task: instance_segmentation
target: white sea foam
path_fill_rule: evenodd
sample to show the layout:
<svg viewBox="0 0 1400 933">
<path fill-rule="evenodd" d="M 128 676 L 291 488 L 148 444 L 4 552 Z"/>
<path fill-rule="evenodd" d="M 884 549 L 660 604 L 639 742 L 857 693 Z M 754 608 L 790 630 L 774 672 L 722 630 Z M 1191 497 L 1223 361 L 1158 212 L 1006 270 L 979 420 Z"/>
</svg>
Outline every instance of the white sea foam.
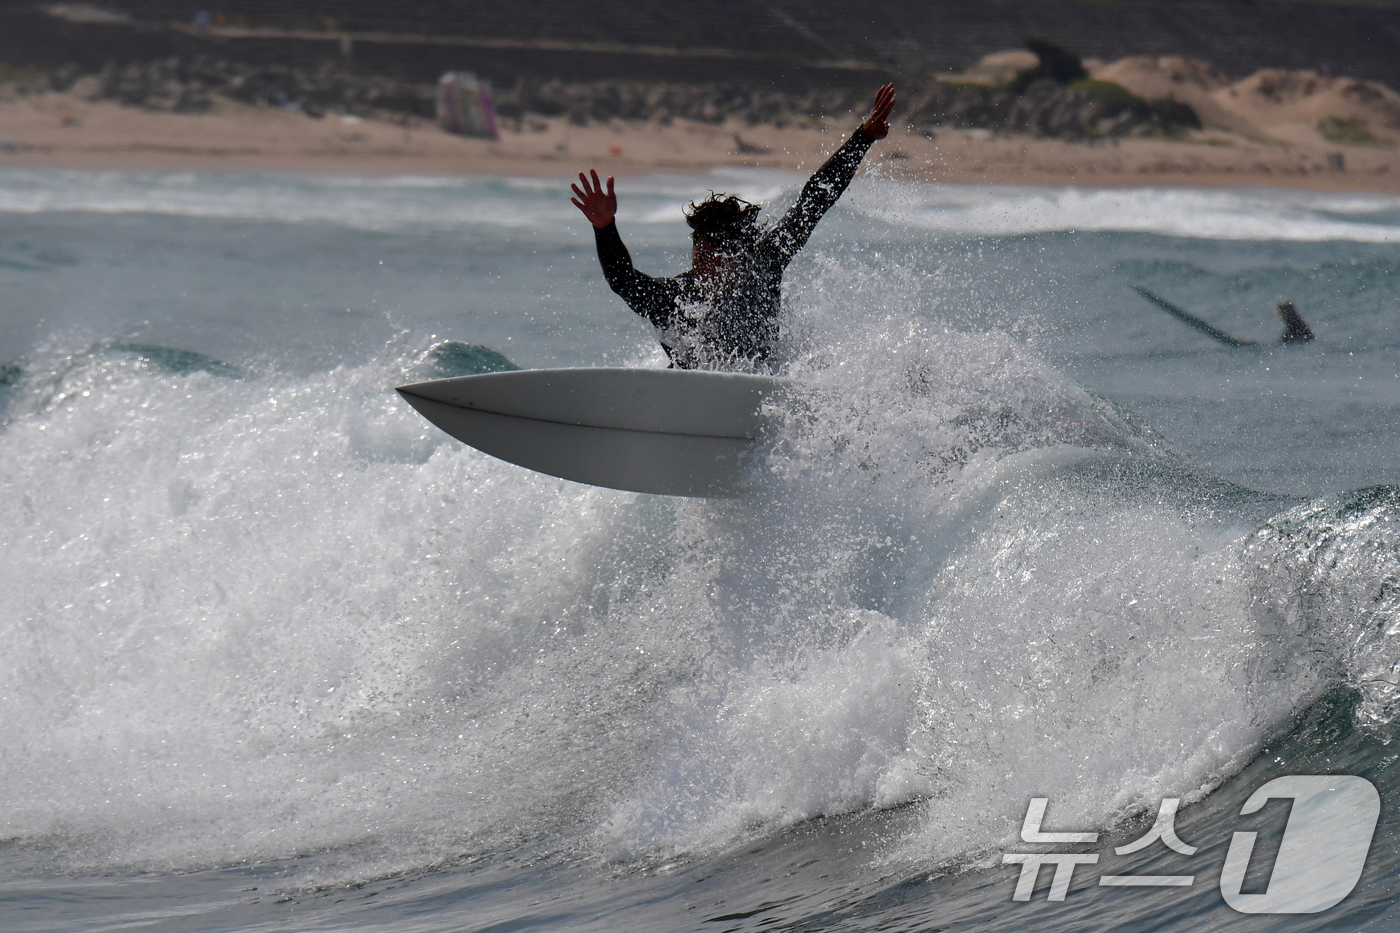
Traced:
<svg viewBox="0 0 1400 933">
<path fill-rule="evenodd" d="M 331 224 L 376 231 L 450 230 L 467 228 L 544 229 L 582 224 L 569 199 L 568 180 L 258 174 L 225 175 L 143 172 L 87 172 L 33 169 L 0 170 L 0 213 L 78 212 L 141 213 L 236 220 Z M 1079 189 L 896 183 L 879 179 L 856 182 L 839 210 L 854 209 L 869 217 L 934 233 L 999 237 L 1051 232 L 1131 232 L 1204 239 L 1275 241 L 1393 243 L 1400 239 L 1400 200 L 1390 196 L 1330 195 L 1296 191 L 1165 188 Z M 803 179 L 777 172 L 727 169 L 700 176 L 655 175 L 621 179 L 622 215 L 631 223 L 680 224 L 679 204 L 719 189 L 760 203 L 784 203 Z"/>
<path fill-rule="evenodd" d="M 1261 649 L 1237 552 L 1241 528 L 1192 520 L 1143 481 L 1115 488 L 1110 478 L 1135 464 L 1157 479 L 1178 469 L 1170 453 L 1003 337 L 927 332 L 878 318 L 845 330 L 833 367 L 820 351 L 793 366 L 805 389 L 802 403 L 781 413 L 781 441 L 768 459 L 762 504 L 709 517 L 703 534 L 717 569 L 706 587 L 746 640 L 728 684 L 676 691 L 685 716 L 685 735 L 659 753 L 654 775 L 615 807 L 598 832 L 607 852 L 630 855 L 703 849 L 763 826 L 923 800 L 924 827 L 896 848 L 914 862 L 954 861 L 1012 836 L 1028 793 L 1053 796 L 1065 817 L 1095 825 L 1154 794 L 1196 795 L 1238 766 L 1320 683 L 1303 675 L 1281 684 L 1241 681 L 1235 672 Z"/>
<path fill-rule="evenodd" d="M 1317 242 L 1334 240 L 1373 243 L 1400 242 L 1400 199 L 1389 196 L 1334 196 L 1292 191 L 1170 188 L 1032 188 L 1007 186 L 889 185 L 881 192 L 872 191 L 857 199 L 862 211 L 879 219 L 940 233 L 986 236 L 1016 236 L 1050 232 L 1129 232 L 1201 239 Z"/>
<path fill-rule="evenodd" d="M 1132 462 L 1166 470 L 1174 461 L 1107 408 L 1004 337 L 932 331 L 892 318 L 842 326 L 839 355 L 794 348 L 798 400 L 773 412 L 776 431 L 750 497 L 732 502 L 669 501 L 577 486 L 522 471 L 443 440 L 387 392 L 412 354 L 396 350 L 376 364 L 298 378 L 152 375 L 125 358 L 37 359 L 0 435 L 2 636 L 0 782 L 8 799 L 0 834 L 48 850 L 63 867 L 184 869 L 331 851 L 302 865 L 292 884 L 343 882 L 533 845 L 626 860 L 702 851 L 809 817 L 928 799 L 925 830 L 904 842 L 919 858 L 953 859 L 1003 838 L 1028 787 L 1063 802 L 1063 816 L 1091 822 L 1154 793 L 1188 794 L 1217 779 L 1318 687 L 1308 676 L 1280 682 L 1240 675 L 1257 646 L 1233 527 L 1192 521 L 1156 493 L 1115 487 L 1092 471 Z"/>
</svg>

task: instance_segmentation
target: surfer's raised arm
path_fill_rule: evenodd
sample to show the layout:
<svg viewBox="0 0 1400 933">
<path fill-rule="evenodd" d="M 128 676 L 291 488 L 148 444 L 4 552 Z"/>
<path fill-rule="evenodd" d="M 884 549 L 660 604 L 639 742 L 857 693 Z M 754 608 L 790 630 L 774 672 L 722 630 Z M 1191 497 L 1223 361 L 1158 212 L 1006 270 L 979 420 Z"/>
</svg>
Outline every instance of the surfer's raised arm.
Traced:
<svg viewBox="0 0 1400 933">
<path fill-rule="evenodd" d="M 605 277 L 611 289 L 656 326 L 664 326 L 664 318 L 674 308 L 677 288 L 672 281 L 649 276 L 636 270 L 630 255 L 617 230 L 615 219 L 617 206 L 613 176 L 606 178 L 606 191 L 595 169 L 588 174 L 579 173 L 579 183 L 571 186 L 574 196 L 570 201 L 581 210 L 594 228 L 597 252 Z"/>
<path fill-rule="evenodd" d="M 778 224 L 764 237 L 779 253 L 784 267 L 806 243 L 818 222 L 848 187 L 868 150 L 875 141 L 885 138 L 890 130 L 888 120 L 895 102 L 894 86 L 890 84 L 880 88 L 870 112 L 855 133 L 813 175 L 804 187 L 797 201 Z"/>
</svg>

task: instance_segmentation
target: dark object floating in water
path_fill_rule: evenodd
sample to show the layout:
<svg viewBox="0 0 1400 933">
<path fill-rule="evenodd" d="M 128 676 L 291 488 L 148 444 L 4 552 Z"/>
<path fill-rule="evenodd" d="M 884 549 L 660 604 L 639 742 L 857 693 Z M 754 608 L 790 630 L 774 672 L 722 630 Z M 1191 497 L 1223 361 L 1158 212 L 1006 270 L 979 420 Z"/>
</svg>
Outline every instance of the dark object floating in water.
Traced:
<svg viewBox="0 0 1400 933">
<path fill-rule="evenodd" d="M 446 341 L 430 348 L 422 355 L 413 368 L 415 374 L 428 379 L 439 379 L 499 372 L 520 370 L 518 366 L 503 355 L 487 347 L 454 341 Z"/>
<path fill-rule="evenodd" d="M 1133 285 L 1134 289 L 1144 297 L 1188 325 L 1230 347 L 1237 347 L 1254 345 L 1254 341 L 1237 339 L 1141 286 Z"/>
<path fill-rule="evenodd" d="M 120 354 L 134 357 L 161 373 L 176 375 L 187 375 L 197 372 L 205 372 L 211 375 L 230 378 L 239 378 L 243 374 L 238 368 L 193 351 L 141 344 L 112 344 L 105 349 L 106 354 Z"/>
</svg>

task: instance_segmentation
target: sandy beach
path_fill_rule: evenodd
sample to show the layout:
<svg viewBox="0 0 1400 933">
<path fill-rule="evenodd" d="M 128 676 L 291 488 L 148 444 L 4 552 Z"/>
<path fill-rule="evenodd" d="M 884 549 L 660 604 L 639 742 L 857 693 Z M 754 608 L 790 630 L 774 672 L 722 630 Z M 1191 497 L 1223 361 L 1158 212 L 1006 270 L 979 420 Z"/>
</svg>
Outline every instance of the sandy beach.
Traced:
<svg viewBox="0 0 1400 933">
<path fill-rule="evenodd" d="M 0 165 L 133 170 L 280 170 L 351 173 L 569 175 L 587 167 L 618 175 L 658 172 L 702 172 L 718 166 L 755 166 L 802 172 L 815 168 L 859 121 L 859 114 L 838 114 L 799 127 L 750 126 L 734 120 L 726 123 L 613 121 L 579 126 L 563 118 L 528 117 L 507 127 L 497 141 L 456 137 L 421 119 L 398 116 L 382 119 L 327 115 L 316 119 L 300 112 L 255 107 L 220 98 L 209 113 L 194 115 L 154 112 L 63 94 L 0 97 Z M 1177 138 L 1133 138 L 1077 142 L 946 128 L 928 134 L 898 127 L 872 153 L 867 170 L 898 178 L 945 182 L 1097 186 L 1285 186 L 1320 190 L 1400 193 L 1400 96 L 1380 85 L 1294 72 L 1261 72 L 1235 83 L 1225 82 L 1184 59 L 1139 59 L 1092 65 L 1096 76 L 1113 80 L 1145 96 L 1174 98 L 1193 105 L 1206 126 Z"/>
</svg>

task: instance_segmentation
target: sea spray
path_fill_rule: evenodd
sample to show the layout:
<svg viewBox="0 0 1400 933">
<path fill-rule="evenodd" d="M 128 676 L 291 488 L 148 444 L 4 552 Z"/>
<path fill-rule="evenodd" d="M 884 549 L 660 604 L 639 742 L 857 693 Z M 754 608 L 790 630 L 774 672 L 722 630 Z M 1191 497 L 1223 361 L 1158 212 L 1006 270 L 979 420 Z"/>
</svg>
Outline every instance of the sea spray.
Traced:
<svg viewBox="0 0 1400 933">
<path fill-rule="evenodd" d="M 324 926 L 373 903 L 385 927 L 460 928 L 483 916 L 570 928 L 625 914 L 639 930 L 708 922 L 845 924 L 830 913 L 858 903 L 868 926 L 933 926 L 950 896 L 970 924 L 1010 897 L 1011 874 L 946 870 L 993 863 L 1016 839 L 1028 797 L 1048 794 L 1055 828 L 1125 832 L 1167 796 L 1182 796 L 1181 835 L 1233 824 L 1243 793 L 1284 768 L 1344 768 L 1384 784 L 1394 662 L 1390 491 L 1334 492 L 1394 481 L 1394 329 L 1384 288 L 1396 260 L 1374 231 L 1394 225 L 1390 200 L 1254 194 L 1072 193 L 903 189 L 858 181 L 789 272 L 783 363 L 795 390 L 774 405 L 744 500 L 679 501 L 580 487 L 500 463 L 442 437 L 393 397 L 445 341 L 489 347 L 519 365 L 663 364 L 651 333 L 600 282 L 590 241 L 557 182 L 36 174 L 12 182 L 0 263 L 13 310 L 0 334 L 11 370 L 0 437 L 0 839 L 0 884 L 55 917 L 54 886 L 109 886 L 132 918 L 165 910 L 136 890 L 187 898 L 188 914 L 251 929 L 256 898 Z M 686 242 L 677 204 L 713 186 L 769 198 L 784 183 L 764 174 L 642 180 L 627 189 L 628 245 L 648 272 L 683 269 Z M 1276 285 L 1316 311 L 1314 345 L 1236 355 L 1194 345 L 1130 291 L 1136 280 L 1264 339 Z M 1059 922 L 1070 929 L 1108 903 L 1076 889 Z M 996 233 L 1026 197 L 1044 207 L 1029 231 Z M 1177 235 L 1196 214 L 1219 224 L 1213 241 Z M 1094 213 L 1135 233 L 1069 233 Z M 111 919 L 108 899 L 79 892 L 79 909 Z M 1288 237 L 1242 242 L 1262 220 Z M 1293 242 L 1311 224 L 1335 240 Z M 1215 895 L 1204 875 L 1189 897 Z"/>
<path fill-rule="evenodd" d="M 533 475 L 447 441 L 402 409 L 387 390 L 418 354 L 404 346 L 382 363 L 300 378 L 152 370 L 143 356 L 98 353 L 33 364 L 4 434 L 6 485 L 24 492 L 6 500 L 6 663 L 7 835 L 41 846 L 67 867 L 188 868 L 281 858 L 323 848 L 357 853 L 350 866 L 314 876 L 401 871 L 525 845 L 625 860 L 702 852 L 803 819 L 921 801 L 928 818 L 907 849 L 952 860 L 1004 839 L 1028 785 L 1062 800 L 1066 817 L 1094 818 L 1168 789 L 1188 795 L 1214 785 L 1329 681 L 1327 668 L 1279 681 L 1251 667 L 1253 659 L 1293 651 L 1258 631 L 1238 542 L 1278 501 L 1193 479 L 1182 463 L 1104 405 L 1004 338 L 905 327 L 857 327 L 838 354 L 792 364 L 793 394 L 776 410 L 746 499 L 708 502 L 630 496 Z"/>
</svg>

